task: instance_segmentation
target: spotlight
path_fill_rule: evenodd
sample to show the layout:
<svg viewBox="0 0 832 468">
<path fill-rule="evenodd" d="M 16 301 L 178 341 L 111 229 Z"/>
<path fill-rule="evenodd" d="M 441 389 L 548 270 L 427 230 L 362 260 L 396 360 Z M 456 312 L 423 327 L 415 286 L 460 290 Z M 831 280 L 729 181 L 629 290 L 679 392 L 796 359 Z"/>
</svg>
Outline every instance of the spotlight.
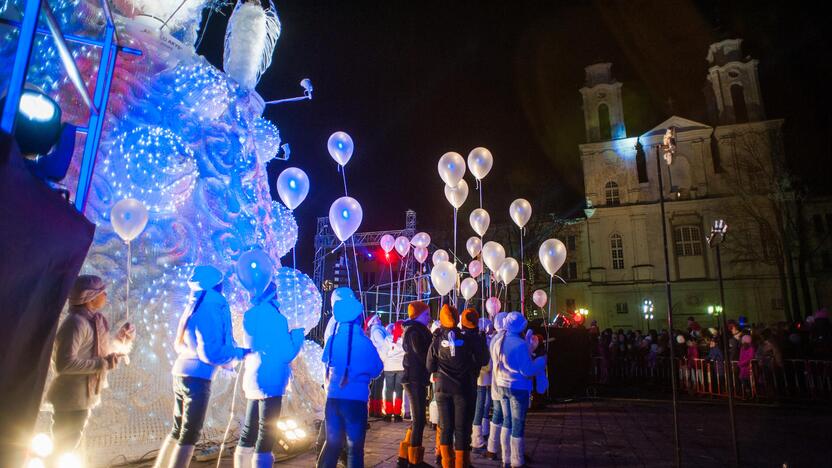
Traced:
<svg viewBox="0 0 832 468">
<path fill-rule="evenodd" d="M 52 453 L 53 449 L 53 442 L 49 435 L 44 433 L 40 433 L 35 435 L 32 439 L 30 446 L 32 452 L 39 457 L 46 458 Z"/>
<path fill-rule="evenodd" d="M 58 460 L 57 468 L 83 468 L 83 464 L 80 457 L 73 453 L 64 453 Z"/>
<path fill-rule="evenodd" d="M 61 109 L 54 100 L 42 92 L 32 89 L 25 89 L 21 95 L 16 117 L 14 135 L 22 154 L 27 156 L 42 155 L 49 153 L 53 146 L 58 140 L 61 134 Z"/>
<path fill-rule="evenodd" d="M 304 90 L 304 94 L 308 99 L 312 99 L 313 86 L 311 81 L 309 78 L 305 78 L 301 80 L 300 85 Z"/>
</svg>

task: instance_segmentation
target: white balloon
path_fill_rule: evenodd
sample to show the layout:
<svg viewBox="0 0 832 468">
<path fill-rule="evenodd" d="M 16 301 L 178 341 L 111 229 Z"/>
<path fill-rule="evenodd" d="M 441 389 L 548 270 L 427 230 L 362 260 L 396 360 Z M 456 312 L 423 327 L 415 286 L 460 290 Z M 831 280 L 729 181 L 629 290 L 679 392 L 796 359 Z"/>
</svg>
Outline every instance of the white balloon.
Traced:
<svg viewBox="0 0 832 468">
<path fill-rule="evenodd" d="M 395 239 L 394 247 L 401 257 L 405 257 L 408 253 L 410 249 L 410 242 L 408 238 L 404 236 L 400 236 Z"/>
<path fill-rule="evenodd" d="M 385 252 L 389 254 L 389 252 L 393 250 L 395 243 L 395 239 L 391 234 L 386 234 L 381 237 L 379 242 L 381 247 Z"/>
<path fill-rule="evenodd" d="M 486 311 L 488 312 L 489 316 L 493 318 L 497 314 L 501 311 L 501 303 L 497 297 L 491 297 L 486 300 Z"/>
<path fill-rule="evenodd" d="M 442 261 L 434 264 L 430 275 L 432 284 L 439 294 L 444 296 L 452 290 L 456 284 L 457 278 L 457 273 L 453 264 L 447 261 Z"/>
<path fill-rule="evenodd" d="M 459 181 L 455 188 L 445 184 L 444 191 L 446 198 L 453 207 L 458 209 L 463 205 L 467 198 L 469 191 L 467 182 L 464 179 Z"/>
<path fill-rule="evenodd" d="M 538 307 L 543 308 L 547 302 L 548 298 L 547 293 L 541 289 L 537 289 L 539 290 L 534 291 L 532 299 L 533 301 Z"/>
<path fill-rule="evenodd" d="M 505 250 L 500 244 L 494 241 L 489 241 L 483 246 L 482 253 L 482 257 L 485 264 L 491 271 L 492 273 L 496 274 L 506 257 Z"/>
<path fill-rule="evenodd" d="M 470 152 L 467 159 L 469 169 L 477 180 L 482 180 L 491 170 L 493 163 L 493 157 L 490 151 L 483 147 L 477 147 Z"/>
<path fill-rule="evenodd" d="M 351 237 L 357 230 L 363 219 L 363 211 L 358 201 L 350 197 L 341 197 L 332 203 L 329 212 L 329 221 L 338 239 L 343 242 Z"/>
<path fill-rule="evenodd" d="M 447 186 L 456 187 L 458 183 L 462 180 L 466 170 L 465 161 L 462 156 L 455 152 L 448 152 L 441 157 L 438 163 L 438 170 L 440 177 Z"/>
<path fill-rule="evenodd" d="M 482 250 L 482 240 L 478 237 L 471 236 L 466 242 L 466 248 L 469 254 L 472 258 L 476 258 Z"/>
<path fill-rule="evenodd" d="M 428 256 L 428 252 L 427 248 L 423 247 L 414 247 L 414 256 L 417 261 L 419 264 L 423 264 L 426 260 Z"/>
<path fill-rule="evenodd" d="M 310 182 L 308 176 L 302 169 L 291 167 L 282 171 L 278 177 L 276 183 L 276 188 L 279 196 L 284 205 L 292 211 L 304 201 L 308 194 L 310 186 Z"/>
<path fill-rule="evenodd" d="M 410 240 L 411 244 L 415 247 L 427 248 L 429 246 L 431 239 L 428 233 L 423 232 L 419 232 Z"/>
<path fill-rule="evenodd" d="M 460 287 L 460 292 L 466 300 L 470 300 L 477 292 L 478 288 L 478 284 L 476 280 L 472 278 L 466 278 L 461 282 Z"/>
<path fill-rule="evenodd" d="M 505 284 L 508 285 L 516 277 L 519 272 L 519 263 L 513 258 L 508 257 L 504 260 L 501 265 L 497 273 L 497 277 Z"/>
<path fill-rule="evenodd" d="M 528 222 L 532 213 L 532 208 L 530 203 L 526 199 L 519 198 L 512 202 L 509 209 L 509 213 L 512 220 L 522 229 Z"/>
<path fill-rule="evenodd" d="M 432 257 L 432 262 L 433 260 L 434 265 L 440 262 L 448 262 L 450 258 L 448 252 L 442 249 L 437 249 L 434 253 Z"/>
<path fill-rule="evenodd" d="M 565 261 L 567 252 L 564 244 L 559 239 L 548 239 L 542 243 L 539 249 L 539 258 L 541 263 L 546 271 L 550 276 L 554 276 L 561 267 Z"/>
<path fill-rule="evenodd" d="M 328 150 L 331 156 L 339 165 L 344 166 L 350 161 L 354 148 L 353 139 L 345 132 L 339 131 L 332 134 L 329 138 L 327 144 Z"/>
<path fill-rule="evenodd" d="M 468 270 L 470 275 L 475 278 L 480 276 L 483 271 L 483 267 L 482 263 L 478 260 L 472 260 L 468 266 Z"/>
<path fill-rule="evenodd" d="M 477 208 L 470 213 L 469 220 L 470 224 L 472 228 L 479 236 L 483 236 L 487 230 L 490 224 L 490 217 L 489 213 L 485 210 L 481 208 Z"/>
<path fill-rule="evenodd" d="M 146 227 L 148 220 L 148 211 L 144 204 L 140 201 L 132 198 L 126 198 L 116 203 L 112 208 L 110 215 L 110 219 L 113 229 L 121 239 L 128 243 L 140 235 Z"/>
</svg>

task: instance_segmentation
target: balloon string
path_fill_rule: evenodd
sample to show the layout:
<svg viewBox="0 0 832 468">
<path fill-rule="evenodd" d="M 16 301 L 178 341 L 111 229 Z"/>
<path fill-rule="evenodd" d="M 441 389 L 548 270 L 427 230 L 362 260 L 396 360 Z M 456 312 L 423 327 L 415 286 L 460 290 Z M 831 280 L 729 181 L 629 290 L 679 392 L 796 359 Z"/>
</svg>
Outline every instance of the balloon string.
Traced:
<svg viewBox="0 0 832 468">
<path fill-rule="evenodd" d="M 125 309 L 126 313 L 126 320 L 129 320 L 129 296 L 130 292 L 131 272 L 131 256 L 132 254 L 131 249 L 131 245 L 130 241 L 127 241 L 127 263 L 126 270 L 127 274 L 126 283 Z"/>
<path fill-rule="evenodd" d="M 457 248 L 457 219 L 458 209 L 454 207 L 454 213 L 453 217 L 454 227 L 453 243 L 454 247 L 453 252 L 454 268 L 456 271 L 457 259 L 457 254 L 456 256 Z M 457 303 L 457 288 L 455 288 L 453 292 L 453 300 L 455 306 Z"/>
<path fill-rule="evenodd" d="M 360 301 L 363 306 L 363 294 L 359 267 L 358 267 L 356 250 L 355 245 L 354 236 L 350 237 L 352 247 L 355 266 Z"/>
<path fill-rule="evenodd" d="M 352 288 L 351 287 L 351 277 L 348 259 L 346 258 L 347 252 L 346 244 L 342 242 L 342 245 L 344 245 L 344 253 L 342 258 L 344 258 L 344 263 L 346 267 L 347 273 L 348 287 Z"/>
<path fill-rule="evenodd" d="M 394 283 L 393 279 L 392 264 L 389 256 L 387 257 L 390 276 L 390 283 L 389 308 L 390 306 L 389 320 L 392 320 L 393 308 L 393 300 L 394 296 L 393 291 L 393 283 Z"/>
<path fill-rule="evenodd" d="M 345 192 L 345 196 L 349 196 L 348 193 L 347 188 L 347 184 L 345 172 L 345 167 L 343 166 L 338 166 L 340 167 L 340 171 L 342 175 L 343 183 Z"/>
<path fill-rule="evenodd" d="M 525 315 L 525 305 L 524 282 L 524 244 L 523 240 L 524 236 L 524 229 L 522 226 L 520 229 L 520 248 L 521 258 L 520 271 L 521 275 L 520 284 L 521 306 L 521 314 Z"/>
<path fill-rule="evenodd" d="M 296 246 L 295 248 L 293 245 L 292 250 L 293 268 L 296 269 Z"/>
</svg>

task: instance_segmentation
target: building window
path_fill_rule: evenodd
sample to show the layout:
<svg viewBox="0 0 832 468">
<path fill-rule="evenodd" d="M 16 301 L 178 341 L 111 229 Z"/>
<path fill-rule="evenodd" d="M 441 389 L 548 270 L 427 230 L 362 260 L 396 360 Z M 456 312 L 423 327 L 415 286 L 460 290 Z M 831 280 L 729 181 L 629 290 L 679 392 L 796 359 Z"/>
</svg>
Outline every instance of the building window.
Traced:
<svg viewBox="0 0 832 468">
<path fill-rule="evenodd" d="M 575 251 L 576 249 L 576 236 L 572 235 L 568 235 L 570 236 L 567 236 L 567 247 L 568 251 Z"/>
<path fill-rule="evenodd" d="M 625 303 L 616 303 L 616 313 L 619 314 L 628 314 L 628 305 L 625 301 Z"/>
<path fill-rule="evenodd" d="M 732 103 L 734 111 L 735 123 L 745 123 L 749 121 L 743 87 L 738 84 L 733 84 L 730 88 Z"/>
<path fill-rule="evenodd" d="M 612 234 L 610 237 L 610 244 L 612 264 L 612 268 L 616 270 L 624 269 L 624 259 L 623 244 L 622 237 L 618 234 Z"/>
<path fill-rule="evenodd" d="M 617 183 L 613 181 L 608 181 L 605 186 L 605 192 L 606 204 L 614 206 L 620 205 L 620 196 L 619 187 Z"/>
<path fill-rule="evenodd" d="M 645 183 L 649 182 L 647 171 L 647 167 L 646 154 L 644 150 L 643 145 L 637 140 L 636 149 L 636 160 L 637 174 L 639 183 Z"/>
<path fill-rule="evenodd" d="M 605 104 L 599 104 L 598 111 L 600 137 L 601 141 L 612 140 L 610 117 L 609 107 Z"/>
<path fill-rule="evenodd" d="M 568 262 L 563 266 L 561 270 L 563 278 L 569 280 L 574 280 L 578 278 L 577 271 L 577 263 L 573 261 L 572 262 Z"/>
<path fill-rule="evenodd" d="M 676 255 L 680 257 L 685 256 L 698 256 L 702 255 L 702 250 L 701 235 L 699 227 L 694 225 L 676 227 L 675 230 Z"/>
</svg>

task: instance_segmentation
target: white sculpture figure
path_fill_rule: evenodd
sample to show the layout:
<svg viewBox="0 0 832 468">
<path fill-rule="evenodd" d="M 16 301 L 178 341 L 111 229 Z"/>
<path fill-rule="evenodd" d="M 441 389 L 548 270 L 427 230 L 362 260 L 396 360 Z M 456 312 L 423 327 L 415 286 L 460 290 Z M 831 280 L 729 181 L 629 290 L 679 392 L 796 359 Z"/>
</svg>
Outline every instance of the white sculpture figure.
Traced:
<svg viewBox="0 0 832 468">
<path fill-rule="evenodd" d="M 263 9 L 257 1 L 239 2 L 234 9 L 228 22 L 225 39 L 223 67 L 226 74 L 237 81 L 240 85 L 249 90 L 253 90 L 263 72 L 270 66 L 276 42 L 280 35 L 281 27 L 273 2 L 268 9 Z"/>
</svg>

